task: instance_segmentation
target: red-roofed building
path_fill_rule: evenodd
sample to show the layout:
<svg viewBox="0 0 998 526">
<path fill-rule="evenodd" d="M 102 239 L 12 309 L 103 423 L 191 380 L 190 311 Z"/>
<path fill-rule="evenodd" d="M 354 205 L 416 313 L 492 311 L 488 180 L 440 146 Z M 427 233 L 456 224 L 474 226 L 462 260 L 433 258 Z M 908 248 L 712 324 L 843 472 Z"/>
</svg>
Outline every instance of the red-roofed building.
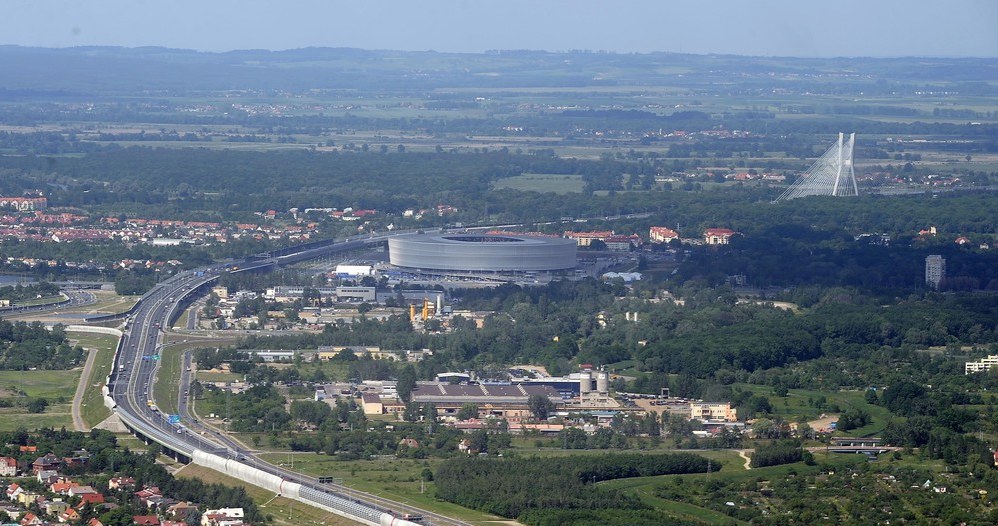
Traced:
<svg viewBox="0 0 998 526">
<path fill-rule="evenodd" d="M 105 503 L 105 497 L 100 493 L 93 493 L 91 494 L 84 494 L 80 496 L 81 502 L 94 505 L 101 504 Z"/>
<path fill-rule="evenodd" d="M 5 492 L 7 500 L 13 501 L 17 499 L 20 494 L 24 491 L 17 483 L 12 483 L 7 487 Z"/>
<path fill-rule="evenodd" d="M 59 520 L 62 522 L 74 522 L 80 520 L 81 516 L 77 510 L 72 508 L 69 508 L 64 511 L 58 514 Z"/>
<path fill-rule="evenodd" d="M 49 488 L 51 492 L 56 494 L 63 495 L 69 495 L 70 489 L 77 485 L 75 482 L 64 480 L 51 484 Z"/>
<path fill-rule="evenodd" d="M 136 482 L 134 478 L 130 477 L 114 477 L 109 480 L 109 489 L 130 489 L 135 487 Z"/>
<path fill-rule="evenodd" d="M 649 231 L 649 240 L 653 243 L 667 243 L 675 239 L 679 239 L 679 233 L 667 227 L 652 226 Z"/>
<path fill-rule="evenodd" d="M 25 525 L 39 525 L 44 524 L 44 521 L 32 512 L 27 512 L 18 524 Z"/>
<path fill-rule="evenodd" d="M 133 521 L 135 525 L 142 526 L 159 526 L 160 522 L 157 516 L 151 515 L 145 516 L 133 516 Z"/>
<path fill-rule="evenodd" d="M 604 241 L 608 238 L 614 235 L 613 231 L 574 232 L 574 231 L 565 231 L 563 237 L 575 240 L 579 246 L 588 247 L 595 240 Z"/>
<path fill-rule="evenodd" d="M 731 237 L 737 233 L 732 230 L 724 228 L 710 228 L 705 230 L 704 235 L 704 242 L 708 245 L 723 245 L 728 244 Z"/>
<path fill-rule="evenodd" d="M 18 470 L 17 467 L 17 463 L 16 459 L 9 457 L 0 457 L 0 476 L 12 477 L 17 475 Z"/>
</svg>

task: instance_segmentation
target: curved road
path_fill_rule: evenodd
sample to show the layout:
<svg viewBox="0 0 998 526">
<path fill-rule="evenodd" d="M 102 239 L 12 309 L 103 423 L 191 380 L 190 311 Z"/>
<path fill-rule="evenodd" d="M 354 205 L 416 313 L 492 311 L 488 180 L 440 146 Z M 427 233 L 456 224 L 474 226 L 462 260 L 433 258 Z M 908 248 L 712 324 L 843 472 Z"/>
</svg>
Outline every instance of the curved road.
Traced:
<svg viewBox="0 0 998 526">
<path fill-rule="evenodd" d="M 388 236 L 372 236 L 336 244 L 331 247 L 311 248 L 298 252 L 287 250 L 279 257 L 262 261 L 247 260 L 181 273 L 157 285 L 138 301 L 126 325 L 115 361 L 111 380 L 108 386 L 112 398 L 117 405 L 115 409 L 131 427 L 171 449 L 187 455 L 199 450 L 224 457 L 237 458 L 240 462 L 307 487 L 344 497 L 384 513 L 405 513 L 424 516 L 428 524 L 467 526 L 465 522 L 335 484 L 319 484 L 317 480 L 268 463 L 256 457 L 239 443 L 194 419 L 186 407 L 186 397 L 181 393 L 180 401 L 183 425 L 170 424 L 168 417 L 157 409 L 150 394 L 155 379 L 163 331 L 177 315 L 182 301 L 202 286 L 212 282 L 227 269 L 243 271 L 272 267 L 276 264 L 291 263 L 332 252 L 356 249 L 366 244 L 382 242 Z"/>
</svg>

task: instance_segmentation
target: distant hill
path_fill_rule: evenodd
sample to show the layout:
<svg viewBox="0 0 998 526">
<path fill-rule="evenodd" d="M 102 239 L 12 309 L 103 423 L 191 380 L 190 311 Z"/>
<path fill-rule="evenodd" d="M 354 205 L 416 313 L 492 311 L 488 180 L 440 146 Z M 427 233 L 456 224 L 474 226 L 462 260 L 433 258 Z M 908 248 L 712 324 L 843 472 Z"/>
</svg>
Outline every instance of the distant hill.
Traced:
<svg viewBox="0 0 998 526">
<path fill-rule="evenodd" d="M 223 90 L 280 90 L 329 89 L 407 90 L 468 87 L 494 88 L 519 87 L 675 86 L 704 87 L 735 80 L 749 90 L 756 83 L 770 85 L 775 81 L 819 87 L 835 82 L 868 94 L 896 89 L 898 84 L 949 86 L 986 95 L 998 90 L 988 82 L 998 77 L 998 59 L 966 58 L 845 58 L 815 59 L 676 54 L 672 53 L 626 54 L 581 52 L 499 51 L 476 54 L 366 50 L 347 48 L 306 48 L 282 51 L 248 50 L 212 53 L 154 47 L 127 48 L 113 47 L 41 48 L 0 45 L 0 101 L 29 98 L 35 94 L 66 99 L 82 96 L 113 95 L 143 91 L 148 94 Z"/>
</svg>

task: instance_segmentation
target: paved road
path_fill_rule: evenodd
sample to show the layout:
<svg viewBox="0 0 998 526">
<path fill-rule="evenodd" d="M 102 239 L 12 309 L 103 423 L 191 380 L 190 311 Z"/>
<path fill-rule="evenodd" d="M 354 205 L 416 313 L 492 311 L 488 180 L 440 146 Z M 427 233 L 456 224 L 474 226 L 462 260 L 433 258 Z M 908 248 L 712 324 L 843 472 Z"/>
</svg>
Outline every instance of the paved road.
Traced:
<svg viewBox="0 0 998 526">
<path fill-rule="evenodd" d="M 468 525 L 464 522 L 338 485 L 320 485 L 317 480 L 266 462 L 256 457 L 242 444 L 209 428 L 189 415 L 181 426 L 170 424 L 168 416 L 156 408 L 149 391 L 154 385 L 163 332 L 161 327 L 168 327 L 183 298 L 214 279 L 228 269 L 216 266 L 177 275 L 159 284 L 145 295 L 136 306 L 126 327 L 115 363 L 115 377 L 110 385 L 117 412 L 130 425 L 170 448 L 189 455 L 199 450 L 223 457 L 238 458 L 239 462 L 315 490 L 343 497 L 380 513 L 391 512 L 417 514 L 427 518 L 427 523 L 439 525 Z M 290 253 L 265 261 L 239 261 L 227 265 L 233 270 L 245 271 L 257 268 L 272 268 L 274 263 L 287 264 L 321 255 L 329 250 L 324 248 L 297 253 Z M 367 243 L 384 241 L 384 237 L 373 237 L 339 244 L 334 248 L 341 250 L 358 248 Z M 186 401 L 182 409 L 187 412 Z"/>
<path fill-rule="evenodd" d="M 66 291 L 61 293 L 65 299 L 57 303 L 29 306 L 18 306 L 4 307 L 0 308 L 0 312 L 6 317 L 13 317 L 25 314 L 34 314 L 61 309 L 71 308 L 93 304 L 97 301 L 93 293 L 85 291 Z"/>
<path fill-rule="evenodd" d="M 89 382 L 92 369 L 97 355 L 99 351 L 96 349 L 89 349 L 85 363 L 72 403 L 72 418 L 75 431 L 87 431 L 89 430 L 81 415 L 81 410 L 82 400 Z"/>
</svg>

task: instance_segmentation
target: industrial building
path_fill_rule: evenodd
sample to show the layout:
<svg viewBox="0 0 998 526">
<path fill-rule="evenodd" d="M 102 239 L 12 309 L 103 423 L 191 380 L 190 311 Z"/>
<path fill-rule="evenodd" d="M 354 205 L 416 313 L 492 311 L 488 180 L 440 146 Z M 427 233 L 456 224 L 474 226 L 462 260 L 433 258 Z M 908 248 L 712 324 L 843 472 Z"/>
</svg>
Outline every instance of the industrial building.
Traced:
<svg viewBox="0 0 998 526">
<path fill-rule="evenodd" d="M 467 234 L 415 234 L 390 238 L 388 242 L 390 263 L 394 266 L 425 271 L 476 272 L 528 272 L 566 270 L 576 267 L 577 243 L 572 240 L 548 237 L 492 234 L 485 235 Z"/>
<path fill-rule="evenodd" d="M 539 385 L 521 385 L 467 384 L 459 385 L 437 382 L 418 382 L 411 394 L 411 401 L 418 403 L 434 403 L 441 416 L 455 415 L 466 404 L 474 404 L 478 406 L 480 415 L 502 418 L 514 421 L 529 417 L 531 413 L 527 400 L 534 395 L 546 396 L 554 404 L 563 404 L 562 396 L 551 387 Z"/>
</svg>

